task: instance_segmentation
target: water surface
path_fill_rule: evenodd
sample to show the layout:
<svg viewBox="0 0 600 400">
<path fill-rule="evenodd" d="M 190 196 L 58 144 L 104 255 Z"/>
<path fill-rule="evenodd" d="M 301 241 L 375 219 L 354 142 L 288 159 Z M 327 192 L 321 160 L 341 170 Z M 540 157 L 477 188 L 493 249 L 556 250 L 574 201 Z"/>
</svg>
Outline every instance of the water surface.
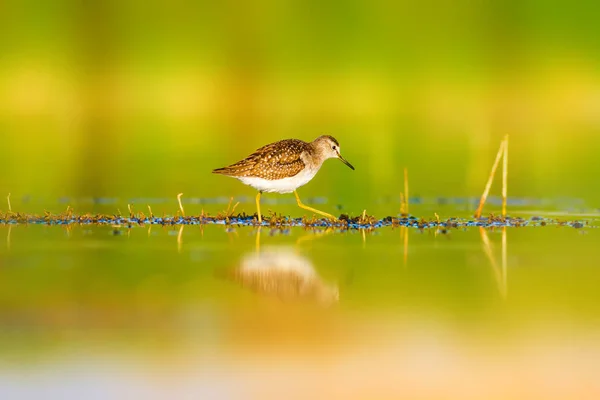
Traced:
<svg viewBox="0 0 600 400">
<path fill-rule="evenodd" d="M 600 365 L 600 307 L 598 257 L 599 232 L 596 228 L 546 227 L 509 228 L 483 231 L 474 227 L 442 234 L 432 229 L 394 228 L 345 232 L 296 228 L 280 230 L 211 226 L 113 228 L 89 226 L 57 227 L 17 225 L 0 227 L 0 232 L 7 240 L 0 253 L 0 390 L 5 398 L 75 398 L 93 385 L 99 398 L 228 397 L 278 398 L 289 393 L 349 398 L 420 395 L 451 398 L 465 393 L 474 398 L 529 398 L 588 397 L 600 394 L 600 387 L 594 373 Z"/>
</svg>

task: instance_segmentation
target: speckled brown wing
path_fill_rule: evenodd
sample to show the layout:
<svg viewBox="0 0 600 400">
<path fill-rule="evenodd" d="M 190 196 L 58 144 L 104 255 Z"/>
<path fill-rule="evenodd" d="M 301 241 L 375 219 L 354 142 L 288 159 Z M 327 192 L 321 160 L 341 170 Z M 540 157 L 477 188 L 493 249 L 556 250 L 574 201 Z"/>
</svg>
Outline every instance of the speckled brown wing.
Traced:
<svg viewBox="0 0 600 400">
<path fill-rule="evenodd" d="M 246 158 L 230 166 L 213 170 L 213 173 L 221 174 L 234 177 L 256 177 L 271 180 L 276 180 L 294 176 L 304 169 L 305 165 L 301 158 L 302 153 L 310 150 L 308 143 L 294 139 L 288 139 L 267 145 L 257 150 L 252 154 Z"/>
</svg>

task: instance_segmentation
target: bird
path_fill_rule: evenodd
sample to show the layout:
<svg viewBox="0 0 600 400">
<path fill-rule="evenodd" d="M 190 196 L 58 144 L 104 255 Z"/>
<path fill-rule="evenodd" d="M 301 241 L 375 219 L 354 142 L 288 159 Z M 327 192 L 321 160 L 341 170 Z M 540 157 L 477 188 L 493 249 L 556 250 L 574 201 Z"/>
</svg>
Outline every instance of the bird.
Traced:
<svg viewBox="0 0 600 400">
<path fill-rule="evenodd" d="M 307 142 L 296 139 L 286 139 L 263 146 L 242 160 L 224 168 L 213 169 L 213 173 L 235 178 L 257 190 L 256 203 L 258 214 L 258 222 L 262 225 L 262 218 L 260 208 L 260 199 L 263 192 L 285 194 L 294 192 L 299 207 L 333 220 L 338 219 L 332 215 L 303 204 L 297 192 L 298 188 L 308 183 L 317 173 L 326 159 L 336 158 L 355 171 L 354 166 L 341 156 L 339 143 L 334 137 L 327 135 L 321 135 L 311 142 Z"/>
</svg>

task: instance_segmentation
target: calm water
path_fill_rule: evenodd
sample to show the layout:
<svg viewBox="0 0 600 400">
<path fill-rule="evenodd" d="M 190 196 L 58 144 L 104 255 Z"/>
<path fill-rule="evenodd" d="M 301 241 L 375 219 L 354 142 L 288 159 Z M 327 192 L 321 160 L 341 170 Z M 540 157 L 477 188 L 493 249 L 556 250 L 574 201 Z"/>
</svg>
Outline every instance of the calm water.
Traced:
<svg viewBox="0 0 600 400">
<path fill-rule="evenodd" d="M 94 386 L 97 398 L 271 398 L 313 396 L 333 398 L 416 397 L 469 398 L 596 398 L 600 393 L 597 372 L 600 362 L 600 307 L 598 256 L 599 230 L 592 228 L 511 228 L 497 231 L 457 230 L 445 235 L 436 232 L 385 228 L 372 232 L 347 232 L 309 231 L 299 228 L 281 232 L 262 228 L 258 242 L 256 229 L 215 226 L 175 228 L 146 228 L 77 227 L 1 226 L 0 232 L 7 240 L 0 250 L 0 392 L 2 398 L 78 398 Z"/>
</svg>

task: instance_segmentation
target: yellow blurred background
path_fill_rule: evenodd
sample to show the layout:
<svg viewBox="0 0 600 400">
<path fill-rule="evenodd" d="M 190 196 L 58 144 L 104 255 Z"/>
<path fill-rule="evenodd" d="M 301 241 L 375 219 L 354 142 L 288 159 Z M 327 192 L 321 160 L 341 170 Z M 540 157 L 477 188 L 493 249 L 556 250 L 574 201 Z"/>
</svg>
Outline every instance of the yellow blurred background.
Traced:
<svg viewBox="0 0 600 400">
<path fill-rule="evenodd" d="M 13 193 L 15 203 L 23 196 L 45 196 L 50 203 L 58 197 L 173 197 L 180 192 L 193 197 L 253 195 L 253 191 L 233 180 L 211 175 L 210 170 L 237 161 L 268 142 L 291 137 L 309 140 L 326 133 L 339 139 L 345 156 L 358 168 L 354 173 L 332 162 L 300 193 L 304 196 L 322 196 L 357 213 L 386 197 L 399 195 L 403 168 L 410 169 L 411 193 L 426 196 L 479 196 L 501 138 L 507 133 L 511 136 L 509 195 L 523 197 L 574 197 L 598 207 L 600 195 L 594 184 L 600 168 L 600 50 L 594 38 L 599 35 L 595 2 L 538 1 L 466 2 L 279 1 L 169 2 L 115 1 L 60 1 L 10 1 L 0 4 L 0 110 L 1 160 L 0 191 Z"/>
</svg>

